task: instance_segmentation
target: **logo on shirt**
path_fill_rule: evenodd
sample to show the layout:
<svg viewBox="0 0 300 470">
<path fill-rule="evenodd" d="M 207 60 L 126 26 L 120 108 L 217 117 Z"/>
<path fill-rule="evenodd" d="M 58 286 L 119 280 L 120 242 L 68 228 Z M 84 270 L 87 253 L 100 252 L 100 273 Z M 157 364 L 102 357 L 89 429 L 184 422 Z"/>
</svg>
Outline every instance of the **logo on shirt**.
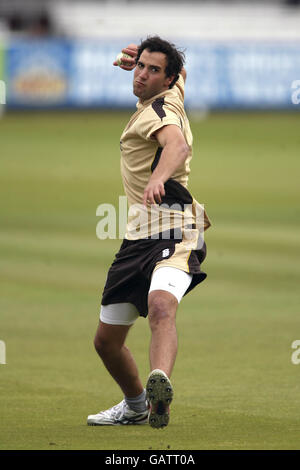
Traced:
<svg viewBox="0 0 300 470">
<path fill-rule="evenodd" d="M 162 252 L 162 257 L 164 258 L 169 256 L 170 252 L 171 251 L 167 248 L 168 249 L 164 249 Z"/>
</svg>

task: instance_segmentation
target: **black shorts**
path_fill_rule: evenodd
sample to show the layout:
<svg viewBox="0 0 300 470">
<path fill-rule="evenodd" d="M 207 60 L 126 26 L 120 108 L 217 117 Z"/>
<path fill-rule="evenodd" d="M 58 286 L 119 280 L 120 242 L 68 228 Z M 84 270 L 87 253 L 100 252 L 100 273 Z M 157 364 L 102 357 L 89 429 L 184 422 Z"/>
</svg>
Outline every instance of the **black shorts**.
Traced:
<svg viewBox="0 0 300 470">
<path fill-rule="evenodd" d="M 206 256 L 206 245 L 204 241 L 200 250 L 186 250 L 182 245 L 182 240 L 174 239 L 161 239 L 157 240 L 151 239 L 130 240 L 124 239 L 120 248 L 109 270 L 102 298 L 102 305 L 106 305 L 118 303 L 131 303 L 135 305 L 141 316 L 146 317 L 148 313 L 148 293 L 150 286 L 152 274 L 155 267 L 168 265 L 179 268 L 193 275 L 192 281 L 188 289 L 185 294 L 192 290 L 195 286 L 203 281 L 207 276 L 205 272 L 201 271 L 201 264 L 204 260 Z"/>
</svg>

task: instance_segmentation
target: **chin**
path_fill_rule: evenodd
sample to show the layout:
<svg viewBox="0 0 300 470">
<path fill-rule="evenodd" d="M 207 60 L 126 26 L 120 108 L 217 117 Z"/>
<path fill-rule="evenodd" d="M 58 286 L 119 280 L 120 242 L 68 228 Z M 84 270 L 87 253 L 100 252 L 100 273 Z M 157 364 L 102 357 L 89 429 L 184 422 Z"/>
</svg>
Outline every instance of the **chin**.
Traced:
<svg viewBox="0 0 300 470">
<path fill-rule="evenodd" d="M 133 89 L 133 94 L 138 97 L 140 97 L 140 93 L 134 88 Z"/>
</svg>

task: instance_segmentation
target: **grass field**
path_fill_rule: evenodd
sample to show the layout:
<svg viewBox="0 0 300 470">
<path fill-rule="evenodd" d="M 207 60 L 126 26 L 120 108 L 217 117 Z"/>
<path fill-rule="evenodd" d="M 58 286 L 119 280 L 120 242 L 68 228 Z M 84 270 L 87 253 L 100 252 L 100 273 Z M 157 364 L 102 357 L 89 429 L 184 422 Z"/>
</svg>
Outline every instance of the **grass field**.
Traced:
<svg viewBox="0 0 300 470">
<path fill-rule="evenodd" d="M 120 244 L 119 240 L 100 241 L 96 236 L 96 207 L 103 202 L 115 204 L 123 193 L 119 169 L 119 136 L 130 114 L 124 113 L 54 113 L 7 114 L 0 122 L 0 208 L 1 220 L 0 243 L 0 339 L 6 343 L 6 364 L 0 364 L 0 449 L 174 449 L 300 449 L 299 413 L 300 409 L 299 379 L 300 366 L 292 363 L 292 342 L 300 337 L 299 321 L 300 293 L 300 194 L 299 183 L 300 161 L 300 115 L 263 113 L 210 114 L 204 121 L 190 116 L 194 138 L 194 152 L 190 188 L 196 199 L 205 204 L 213 225 L 206 233 L 208 256 L 203 268 L 208 274 L 207 280 L 183 300 L 178 312 L 179 353 L 172 378 L 175 391 L 170 425 L 161 431 L 147 427 L 87 427 L 86 416 L 120 402 L 123 396 L 96 356 L 92 343 L 98 320 L 98 309 L 107 270 Z M 147 320 L 140 319 L 130 333 L 128 344 L 135 356 L 143 379 L 147 378 L 149 334 Z"/>
</svg>

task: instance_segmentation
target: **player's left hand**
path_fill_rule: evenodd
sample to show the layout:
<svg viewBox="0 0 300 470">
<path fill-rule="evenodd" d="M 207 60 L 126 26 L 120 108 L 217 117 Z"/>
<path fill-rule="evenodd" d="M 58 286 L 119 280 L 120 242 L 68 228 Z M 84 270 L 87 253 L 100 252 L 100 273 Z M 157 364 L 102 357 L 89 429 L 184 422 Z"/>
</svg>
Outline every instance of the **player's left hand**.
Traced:
<svg viewBox="0 0 300 470">
<path fill-rule="evenodd" d="M 144 191 L 143 201 L 143 205 L 145 206 L 158 203 L 159 205 L 162 201 L 161 197 L 165 195 L 164 185 L 162 181 L 160 180 L 152 180 L 150 179 Z"/>
</svg>

